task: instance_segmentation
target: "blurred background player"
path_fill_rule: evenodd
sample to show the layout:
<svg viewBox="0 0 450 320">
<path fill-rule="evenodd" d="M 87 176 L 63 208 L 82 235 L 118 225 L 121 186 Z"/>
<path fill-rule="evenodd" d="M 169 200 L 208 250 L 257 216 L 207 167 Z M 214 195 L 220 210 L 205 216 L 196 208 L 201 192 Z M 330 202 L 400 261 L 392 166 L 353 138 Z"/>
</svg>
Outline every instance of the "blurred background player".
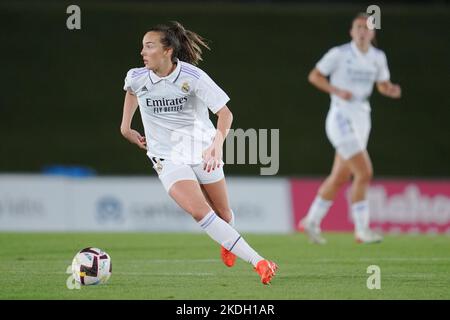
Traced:
<svg viewBox="0 0 450 320">
<path fill-rule="evenodd" d="M 187 30 L 178 22 L 172 22 L 166 25 L 157 25 L 145 34 L 142 42 L 143 46 L 141 53 L 145 67 L 131 69 L 127 74 L 124 87 L 126 91 L 121 128 L 122 135 L 131 142 L 146 150 L 165 189 L 178 205 L 191 215 L 208 235 L 222 246 L 221 253 L 223 262 L 229 267 L 233 266 L 237 256 L 252 264 L 264 284 L 268 284 L 275 274 L 276 264 L 263 258 L 254 250 L 247 243 L 233 227 L 234 217 L 229 205 L 226 185 L 223 172 L 222 149 L 224 141 L 232 122 L 232 114 L 226 104 L 229 100 L 227 94 L 203 71 L 195 66 L 201 59 L 202 47 L 209 49 L 203 38 L 191 31 Z M 145 137 L 131 127 L 132 118 L 139 104 L 140 111 L 145 131 Z M 217 131 L 209 118 L 208 109 L 218 116 Z"/>
<path fill-rule="evenodd" d="M 371 120 L 370 116 L 371 108 L 368 100 L 372 92 L 374 83 L 381 94 L 391 98 L 401 98 L 401 86 L 390 83 L 390 74 L 384 52 L 371 45 L 376 32 L 368 28 L 368 15 L 361 13 L 354 18 L 350 31 L 352 42 L 330 49 L 317 64 L 308 77 L 309 82 L 319 89 L 331 95 L 331 104 L 326 121 L 326 131 L 328 138 L 336 150 L 334 161 L 331 173 L 321 185 L 315 198 L 305 218 L 300 221 L 299 228 L 307 233 L 311 241 L 322 244 L 326 242 L 321 235 L 320 223 L 327 213 L 339 188 L 353 176 L 351 190 L 351 212 L 355 227 L 355 238 L 358 242 L 369 243 L 382 241 L 382 236 L 370 230 L 369 225 L 369 207 L 366 195 L 373 173 L 370 157 L 366 149 L 371 126 Z"/>
</svg>

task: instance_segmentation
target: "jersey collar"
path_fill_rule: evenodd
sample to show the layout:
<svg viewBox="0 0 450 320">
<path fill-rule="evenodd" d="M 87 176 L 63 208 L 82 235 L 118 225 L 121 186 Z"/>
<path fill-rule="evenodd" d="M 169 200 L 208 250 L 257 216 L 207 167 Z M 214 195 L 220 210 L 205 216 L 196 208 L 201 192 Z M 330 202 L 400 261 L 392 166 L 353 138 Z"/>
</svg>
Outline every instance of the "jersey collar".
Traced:
<svg viewBox="0 0 450 320">
<path fill-rule="evenodd" d="M 151 70 L 150 69 L 149 76 L 149 77 L 152 83 L 153 84 L 157 83 L 162 80 L 166 80 L 171 82 L 175 82 L 179 75 L 181 71 L 181 63 L 178 58 L 177 61 L 177 65 L 174 71 L 168 75 L 164 77 L 160 77 L 157 75 Z"/>
<path fill-rule="evenodd" d="M 363 58 L 368 56 L 372 50 L 372 45 L 369 45 L 368 51 L 366 53 L 362 53 L 358 48 L 355 42 L 353 41 L 351 41 L 350 44 L 351 48 L 355 55 L 359 57 L 363 57 Z"/>
</svg>

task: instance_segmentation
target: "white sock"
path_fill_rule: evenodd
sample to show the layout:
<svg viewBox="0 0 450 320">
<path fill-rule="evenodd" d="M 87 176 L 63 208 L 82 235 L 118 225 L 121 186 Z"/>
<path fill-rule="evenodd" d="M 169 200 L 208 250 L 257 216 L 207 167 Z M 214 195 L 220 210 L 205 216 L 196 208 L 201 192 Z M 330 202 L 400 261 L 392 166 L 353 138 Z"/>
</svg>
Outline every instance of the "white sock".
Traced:
<svg viewBox="0 0 450 320">
<path fill-rule="evenodd" d="M 307 221 L 307 222 L 312 223 L 319 225 L 324 217 L 327 213 L 333 202 L 333 201 L 323 199 L 323 198 L 318 195 L 317 195 L 310 207 L 310 208 L 306 217 Z"/>
<path fill-rule="evenodd" d="M 201 220 L 198 223 L 206 232 L 211 238 L 243 260 L 248 262 L 255 266 L 260 261 L 264 259 L 256 251 L 252 249 L 236 230 L 213 212 L 212 210 Z"/>
<path fill-rule="evenodd" d="M 367 200 L 362 200 L 351 205 L 351 212 L 353 219 L 355 227 L 355 232 L 360 232 L 365 230 L 369 228 L 369 205 Z"/>
</svg>

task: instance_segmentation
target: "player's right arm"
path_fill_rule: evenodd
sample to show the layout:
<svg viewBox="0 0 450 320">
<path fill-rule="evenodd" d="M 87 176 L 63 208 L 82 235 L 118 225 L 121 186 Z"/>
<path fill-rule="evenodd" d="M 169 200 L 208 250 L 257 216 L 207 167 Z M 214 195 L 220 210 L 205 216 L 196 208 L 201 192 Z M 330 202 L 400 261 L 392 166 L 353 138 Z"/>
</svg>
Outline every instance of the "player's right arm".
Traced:
<svg viewBox="0 0 450 320">
<path fill-rule="evenodd" d="M 318 68 L 314 68 L 309 74 L 308 77 L 308 81 L 320 90 L 325 92 L 329 94 L 333 94 L 345 100 L 350 100 L 352 97 L 352 93 L 346 90 L 343 90 L 336 87 L 330 84 L 328 78 L 319 71 Z"/>
<path fill-rule="evenodd" d="M 132 119 L 136 110 L 138 106 L 138 102 L 136 96 L 128 89 L 125 94 L 125 98 L 124 102 L 122 122 L 120 128 L 121 134 L 130 142 L 135 144 L 142 149 L 147 150 L 146 141 L 145 136 L 141 136 L 141 135 L 138 131 L 131 129 Z"/>
<path fill-rule="evenodd" d="M 342 56 L 340 47 L 334 47 L 327 52 L 318 62 L 315 67 L 310 73 L 308 77 L 309 82 L 320 90 L 325 92 L 329 94 L 335 95 L 345 100 L 350 100 L 352 97 L 352 93 L 346 90 L 341 89 L 331 85 L 327 77 L 336 71 L 342 60 Z"/>
</svg>

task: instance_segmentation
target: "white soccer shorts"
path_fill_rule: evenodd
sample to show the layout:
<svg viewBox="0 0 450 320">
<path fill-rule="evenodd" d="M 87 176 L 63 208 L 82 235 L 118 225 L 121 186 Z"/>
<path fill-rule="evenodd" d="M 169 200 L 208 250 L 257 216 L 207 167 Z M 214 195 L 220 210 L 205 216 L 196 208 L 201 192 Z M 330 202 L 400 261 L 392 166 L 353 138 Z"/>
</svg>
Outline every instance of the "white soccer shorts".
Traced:
<svg viewBox="0 0 450 320">
<path fill-rule="evenodd" d="M 155 157 L 150 157 L 153 167 L 158 174 L 159 178 L 167 192 L 168 192 L 175 182 L 183 180 L 191 180 L 198 181 L 199 184 L 209 184 L 217 182 L 224 178 L 223 163 L 221 161 L 221 166 L 209 172 L 203 169 L 204 164 L 203 163 L 192 165 L 175 163 L 169 160 L 162 160 Z"/>
<path fill-rule="evenodd" d="M 326 133 L 329 140 L 336 150 L 338 154 L 347 160 L 356 154 L 366 149 L 371 128 L 371 121 L 369 112 L 362 110 L 358 112 L 346 112 L 340 109 L 340 107 L 331 107 L 328 113 L 326 121 Z"/>
</svg>

